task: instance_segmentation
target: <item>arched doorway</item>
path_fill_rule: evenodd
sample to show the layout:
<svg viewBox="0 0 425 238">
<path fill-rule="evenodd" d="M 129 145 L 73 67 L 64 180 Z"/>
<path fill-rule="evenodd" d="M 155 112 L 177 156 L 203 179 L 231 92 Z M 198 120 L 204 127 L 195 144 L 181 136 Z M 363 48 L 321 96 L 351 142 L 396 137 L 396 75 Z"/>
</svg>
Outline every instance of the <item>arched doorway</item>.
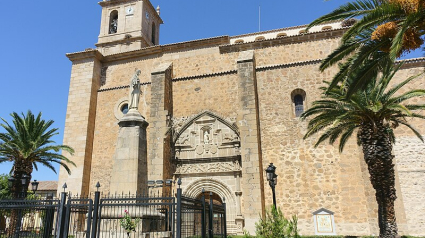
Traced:
<svg viewBox="0 0 425 238">
<path fill-rule="evenodd" d="M 197 196 L 197 199 L 201 199 L 204 194 L 205 198 L 205 200 L 208 204 L 212 198 L 213 204 L 222 205 L 223 203 L 222 198 L 217 194 L 213 192 L 207 191 L 203 193 L 202 193 Z"/>
<path fill-rule="evenodd" d="M 241 212 L 241 197 L 240 178 L 242 175 L 242 163 L 240 155 L 240 140 L 238 128 L 234 122 L 220 117 L 210 111 L 205 111 L 192 117 L 184 118 L 173 126 L 174 133 L 173 138 L 174 146 L 175 166 L 174 177 L 182 179 L 183 195 L 192 198 L 201 198 L 203 188 L 205 191 L 206 200 L 213 199 L 213 203 L 219 204 L 226 203 L 227 230 L 229 234 L 235 234 L 242 233 L 243 216 Z M 213 195 L 209 195 L 210 191 Z"/>
</svg>

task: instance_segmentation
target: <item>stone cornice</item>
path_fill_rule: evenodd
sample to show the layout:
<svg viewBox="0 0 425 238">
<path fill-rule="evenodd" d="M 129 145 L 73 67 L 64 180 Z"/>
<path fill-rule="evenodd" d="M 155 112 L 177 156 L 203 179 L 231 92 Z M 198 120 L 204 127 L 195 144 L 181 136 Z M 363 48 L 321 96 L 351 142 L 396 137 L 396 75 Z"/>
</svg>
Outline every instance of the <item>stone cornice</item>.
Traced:
<svg viewBox="0 0 425 238">
<path fill-rule="evenodd" d="M 98 90 L 98 92 L 102 92 L 115 90 L 122 89 L 130 88 L 130 86 L 128 85 L 121 85 L 123 86 L 119 86 L 108 88 L 102 88 Z M 151 84 L 151 82 L 144 82 L 139 84 L 142 86 L 147 85 L 149 85 Z"/>
<path fill-rule="evenodd" d="M 289 63 L 283 64 L 271 65 L 258 67 L 257 66 L 256 71 L 260 72 L 261 71 L 271 70 L 279 68 L 287 68 L 292 67 L 305 65 L 316 64 L 321 63 L 322 59 L 317 59 L 315 60 L 301 61 Z"/>
<path fill-rule="evenodd" d="M 124 37 L 122 39 L 113 41 L 112 42 L 98 43 L 95 44 L 96 47 L 102 47 L 114 45 L 121 44 L 129 43 L 131 42 L 138 41 L 142 40 L 144 43 L 148 44 L 143 36 L 132 36 L 129 38 L 125 38 L 127 34 L 122 34 Z"/>
<path fill-rule="evenodd" d="M 300 28 L 304 28 L 308 26 L 310 24 L 303 24 L 305 25 L 301 25 L 295 26 L 287 27 L 276 29 L 251 33 L 244 34 L 233 36 L 230 38 L 232 39 L 244 37 L 249 36 L 265 34 L 270 33 L 283 31 L 288 30 L 296 29 Z M 321 24 L 319 24 L 320 26 L 334 23 L 339 22 L 340 22 L 339 20 L 335 20 L 333 21 L 329 21 L 325 23 Z M 311 33 L 316 33 L 314 32 L 313 32 Z"/>
<path fill-rule="evenodd" d="M 174 52 L 188 50 L 194 50 L 201 47 L 209 47 L 218 46 L 221 53 L 244 51 L 252 49 L 270 47 L 277 45 L 288 44 L 292 44 L 331 38 L 340 37 L 347 28 L 341 28 L 339 29 L 322 31 L 303 34 L 301 35 L 289 36 L 277 38 L 238 44 L 230 44 L 230 36 L 221 36 L 196 40 L 169 44 L 165 45 L 157 45 L 143 48 L 138 50 L 102 56 L 102 62 L 108 62 L 122 60 L 169 52 Z M 84 52 L 68 53 L 67 56 L 73 61 L 69 56 L 79 55 Z"/>
<path fill-rule="evenodd" d="M 404 63 L 403 64 L 401 68 L 403 69 L 417 67 L 425 67 L 425 57 L 419 57 L 421 58 L 416 58 L 400 60 L 398 60 L 397 59 L 396 64 Z"/>
<path fill-rule="evenodd" d="M 276 38 L 250 42 L 235 44 L 231 44 L 223 45 L 219 46 L 220 50 L 220 53 L 227 53 L 245 51 L 254 49 L 271 47 L 279 45 L 295 44 L 326 39 L 330 38 L 334 38 L 341 37 L 348 28 L 339 28 L 339 29 L 320 31 L 316 32 L 312 32 L 291 36 L 287 36 Z"/>
<path fill-rule="evenodd" d="M 236 74 L 237 72 L 237 70 L 230 70 L 228 71 L 224 71 L 212 73 L 207 74 L 203 74 L 190 76 L 181 77 L 177 78 L 173 78 L 172 80 L 173 82 L 184 81 L 196 79 L 203 78 L 213 77 L 225 75 Z"/>
<path fill-rule="evenodd" d="M 287 68 L 305 65 L 317 64 L 321 63 L 323 59 L 313 59 L 315 60 L 301 61 L 283 64 L 269 65 L 256 67 L 256 72 L 271 70 L 281 68 Z M 173 82 L 185 81 L 190 80 L 220 76 L 225 75 L 237 74 L 237 70 L 222 71 L 207 74 L 203 74 L 181 77 L 172 79 Z M 425 56 L 420 58 L 416 58 L 396 61 L 399 63 L 404 62 L 403 68 L 408 68 L 421 66 L 425 66 Z M 121 86 L 99 89 L 98 92 L 110 91 L 120 89 L 129 88 L 129 85 L 123 85 Z M 150 85 L 152 82 L 145 82 L 140 85 Z"/>
<path fill-rule="evenodd" d="M 139 50 L 132 51 L 115 54 L 104 56 L 106 62 L 114 61 L 119 60 L 123 60 L 138 57 L 169 52 L 174 52 L 184 50 L 193 50 L 202 47 L 208 47 L 215 46 L 226 43 L 229 43 L 229 36 L 222 36 L 218 37 L 197 40 L 178 43 L 169 44 L 165 45 L 159 45 L 148 47 L 143 48 Z"/>
<path fill-rule="evenodd" d="M 98 50 L 94 49 L 87 49 L 84 51 L 66 54 L 70 61 L 74 62 L 77 61 L 90 58 L 94 58 L 100 61 L 104 61 L 104 57 Z"/>
<path fill-rule="evenodd" d="M 99 5 L 103 7 L 107 6 L 111 6 L 118 5 L 124 3 L 128 3 L 140 1 L 141 0 L 105 0 L 107 1 L 102 1 L 98 2 Z"/>
</svg>

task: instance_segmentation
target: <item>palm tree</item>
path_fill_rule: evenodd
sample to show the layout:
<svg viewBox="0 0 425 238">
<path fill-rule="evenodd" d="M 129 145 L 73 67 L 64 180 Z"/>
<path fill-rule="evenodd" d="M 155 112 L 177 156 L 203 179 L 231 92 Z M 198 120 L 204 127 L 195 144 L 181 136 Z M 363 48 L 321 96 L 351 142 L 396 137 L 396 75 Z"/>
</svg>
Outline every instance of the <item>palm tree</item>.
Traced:
<svg viewBox="0 0 425 238">
<path fill-rule="evenodd" d="M 53 120 L 46 121 L 41 118 L 41 112 L 36 116 L 29 110 L 26 115 L 21 116 L 15 112 L 11 114 L 12 118 L 13 126 L 2 118 L 3 123 L 0 124 L 6 132 L 0 133 L 0 163 L 8 161 L 13 162 L 13 176 L 15 180 L 12 186 L 12 196 L 16 198 L 20 197 L 22 191 L 28 191 L 28 183 L 22 186 L 21 179 L 24 176 L 29 176 L 29 180 L 34 169 L 38 170 L 38 165 L 40 164 L 49 168 L 56 173 L 53 163 L 59 164 L 70 174 L 70 169 L 67 164 L 76 165 L 66 157 L 58 152 L 62 150 L 66 151 L 72 154 L 74 151 L 71 147 L 64 145 L 55 145 L 52 137 L 58 134 L 56 128 L 51 129 L 50 127 L 53 123 Z"/>
<path fill-rule="evenodd" d="M 420 114 L 416 111 L 425 109 L 425 104 L 409 104 L 409 99 L 425 95 L 425 89 L 411 90 L 401 94 L 397 94 L 398 90 L 420 75 L 413 76 L 389 89 L 389 85 L 395 74 L 401 65 L 395 67 L 390 66 L 384 69 L 380 77 L 372 78 L 365 88 L 354 93 L 351 97 L 347 97 L 347 89 L 350 85 L 350 79 L 345 85 L 340 84 L 333 88 L 323 87 L 323 98 L 314 102 L 311 108 L 304 112 L 301 116 L 303 120 L 312 117 L 308 124 L 307 132 L 303 139 L 311 137 L 317 133 L 322 132 L 315 145 L 317 146 L 328 139 L 331 145 L 339 138 L 339 152 L 343 151 L 344 146 L 353 133 L 357 133 L 357 143 L 362 146 L 364 158 L 369 171 L 371 183 L 376 192 L 376 200 L 378 204 L 378 216 L 380 232 L 380 237 L 397 237 L 397 227 L 394 206 L 394 202 L 396 198 L 395 179 L 392 149 L 395 141 L 394 129 L 401 125 L 408 126 L 420 140 L 424 141 L 420 133 L 409 123 L 408 118 L 418 118 L 425 119 L 424 115 Z"/>
<path fill-rule="evenodd" d="M 337 63 L 343 63 L 339 73 L 336 74 L 329 88 L 332 88 L 349 77 L 353 81 L 347 94 L 350 96 L 358 89 L 367 84 L 368 79 L 373 78 L 378 72 L 383 70 L 388 61 L 394 62 L 396 58 L 404 54 L 421 47 L 424 43 L 423 38 L 425 31 L 425 0 L 357 0 L 344 4 L 335 10 L 317 19 L 310 24 L 307 29 L 311 27 L 328 21 L 339 20 L 346 20 L 356 18 L 360 18 L 353 26 L 344 33 L 341 45 L 325 59 L 323 61 L 320 67 L 322 71 L 331 66 Z M 368 72 L 365 74 L 360 74 L 357 72 Z M 352 76 L 357 75 L 358 79 Z"/>
</svg>

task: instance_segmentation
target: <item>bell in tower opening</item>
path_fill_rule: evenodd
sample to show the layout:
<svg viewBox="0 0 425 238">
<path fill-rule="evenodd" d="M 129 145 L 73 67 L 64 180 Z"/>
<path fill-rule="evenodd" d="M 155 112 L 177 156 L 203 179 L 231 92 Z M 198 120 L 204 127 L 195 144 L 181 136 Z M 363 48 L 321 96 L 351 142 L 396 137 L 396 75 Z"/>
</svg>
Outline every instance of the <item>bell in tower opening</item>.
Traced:
<svg viewBox="0 0 425 238">
<path fill-rule="evenodd" d="M 110 17 L 110 25 L 109 34 L 113 34 L 117 33 L 118 23 L 118 12 L 119 11 L 115 10 L 111 12 Z"/>
</svg>

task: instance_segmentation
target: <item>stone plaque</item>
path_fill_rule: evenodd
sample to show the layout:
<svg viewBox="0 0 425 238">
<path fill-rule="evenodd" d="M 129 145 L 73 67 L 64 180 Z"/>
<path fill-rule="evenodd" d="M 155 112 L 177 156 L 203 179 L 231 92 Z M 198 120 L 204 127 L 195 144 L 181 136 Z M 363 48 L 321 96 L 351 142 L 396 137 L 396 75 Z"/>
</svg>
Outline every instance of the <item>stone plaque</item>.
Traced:
<svg viewBox="0 0 425 238">
<path fill-rule="evenodd" d="M 335 228 L 334 217 L 334 213 L 326 209 L 322 208 L 318 210 L 314 212 L 313 211 L 314 220 L 315 234 L 318 235 L 336 235 Z"/>
</svg>

